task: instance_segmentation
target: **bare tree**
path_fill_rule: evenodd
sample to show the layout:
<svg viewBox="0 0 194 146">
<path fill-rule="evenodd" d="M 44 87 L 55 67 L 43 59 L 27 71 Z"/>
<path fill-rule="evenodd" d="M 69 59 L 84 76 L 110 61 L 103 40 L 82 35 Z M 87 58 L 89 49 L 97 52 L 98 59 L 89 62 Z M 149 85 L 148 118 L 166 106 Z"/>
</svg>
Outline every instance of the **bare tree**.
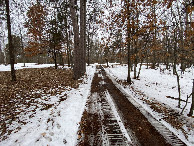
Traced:
<svg viewBox="0 0 194 146">
<path fill-rule="evenodd" d="M 11 29 L 10 14 L 9 4 L 9 0 L 5 0 L 7 17 L 7 22 L 8 36 L 9 50 L 10 59 L 11 69 L 11 73 L 12 81 L 16 81 L 15 69 L 14 68 L 15 59 L 13 51 L 14 51 L 14 47 L 12 41 Z"/>
<path fill-rule="evenodd" d="M 86 63 L 85 58 L 86 54 L 85 56 L 86 52 L 86 0 L 80 0 L 80 42 L 81 58 L 81 72 L 82 76 L 83 74 L 86 70 Z"/>
<path fill-rule="evenodd" d="M 80 47 L 79 42 L 80 44 L 79 37 L 79 28 L 77 20 L 76 9 L 75 0 L 71 0 L 70 3 L 70 10 L 72 22 L 74 35 L 74 64 L 73 69 L 74 75 L 74 79 L 79 79 L 81 76 L 80 64 L 80 60 L 81 52 L 80 54 L 81 49 L 79 49 L 79 45 Z"/>
<path fill-rule="evenodd" d="M 193 78 L 193 82 L 192 95 L 192 102 L 189 114 L 187 115 L 192 116 L 193 115 L 194 107 L 194 80 Z"/>
<path fill-rule="evenodd" d="M 70 3 L 70 10 L 72 22 L 74 35 L 74 65 L 73 69 L 74 73 L 74 77 L 75 79 L 79 79 L 84 73 L 86 69 L 85 57 L 86 49 L 86 33 L 86 0 L 81 0 L 80 3 L 80 37 L 79 34 L 79 29 L 78 18 L 76 14 L 76 6 L 75 2 L 78 2 L 74 0 L 71 0 Z"/>
<path fill-rule="evenodd" d="M 127 81 L 130 85 L 132 83 L 130 74 L 131 72 L 130 68 L 131 70 L 131 34 L 130 19 L 131 19 L 130 16 L 131 15 L 130 12 L 129 8 L 130 10 L 129 5 L 130 1 L 126 1 L 127 9 L 127 26 L 128 24 L 127 29 L 127 36 L 128 34 L 127 39 L 128 42 L 127 43 L 128 45 L 127 46 L 128 50 L 127 48 L 128 52 L 128 74 Z"/>
</svg>

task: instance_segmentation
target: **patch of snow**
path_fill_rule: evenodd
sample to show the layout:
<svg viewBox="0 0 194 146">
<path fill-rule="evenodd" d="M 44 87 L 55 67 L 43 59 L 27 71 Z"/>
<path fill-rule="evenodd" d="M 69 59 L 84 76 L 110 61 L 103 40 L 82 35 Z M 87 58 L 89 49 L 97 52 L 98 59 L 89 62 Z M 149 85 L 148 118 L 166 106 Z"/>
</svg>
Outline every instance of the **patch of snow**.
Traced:
<svg viewBox="0 0 194 146">
<path fill-rule="evenodd" d="M 157 101 L 157 102 L 165 104 L 165 106 L 170 107 L 176 111 L 181 112 L 185 104 L 185 102 L 181 102 L 181 108 L 177 108 L 178 102 L 178 100 L 170 99 L 172 98 L 168 98 L 165 96 L 170 96 L 175 98 L 179 98 L 178 97 L 177 83 L 176 76 L 171 73 L 173 71 L 166 70 L 160 71 L 160 68 L 156 69 L 157 70 L 151 69 L 146 69 L 146 65 L 145 67 L 143 64 L 140 76 L 140 80 L 131 79 L 134 83 L 130 86 L 134 88 L 134 89 L 143 93 L 146 99 L 152 101 Z M 184 134 L 181 131 L 174 128 L 172 126 L 162 119 L 161 114 L 158 113 L 152 110 L 146 103 L 142 101 L 140 96 L 134 93 L 129 87 L 123 86 L 122 87 L 122 88 L 125 92 L 135 98 L 133 99 L 138 102 L 145 109 L 151 114 L 159 120 L 160 119 L 162 123 L 166 126 L 181 139 L 190 145 L 194 145 L 194 128 L 190 126 L 192 126 L 194 122 L 194 119 L 187 116 L 189 112 L 191 105 L 191 97 L 188 101 L 188 104 L 183 113 L 184 122 L 184 126 L 183 127 L 187 134 L 188 138 L 185 138 Z M 194 71 L 193 67 L 186 69 L 185 73 L 181 75 L 181 71 L 179 70 L 178 69 L 178 74 L 180 75 L 181 97 L 181 99 L 186 100 L 187 96 L 191 94 L 192 90 L 192 82 Z M 110 68 L 105 68 L 106 72 L 116 79 L 123 80 L 121 81 L 126 81 L 127 77 L 128 71 L 127 65 L 114 65 L 114 67 Z M 161 69 L 163 69 L 166 67 L 161 65 Z M 133 77 L 133 72 L 131 72 L 131 76 Z M 137 71 L 139 67 L 140 66 L 138 66 Z"/>
<path fill-rule="evenodd" d="M 21 124 L 20 125 L 16 122 L 13 122 L 9 128 L 13 130 L 6 140 L 0 142 L 0 146 L 5 146 L 20 145 L 24 146 L 35 145 L 55 145 L 59 146 L 63 145 L 70 146 L 76 145 L 77 141 L 77 133 L 79 125 L 86 102 L 88 95 L 90 94 L 91 84 L 94 74 L 96 66 L 92 64 L 92 66 L 87 67 L 87 75 L 83 79 L 83 84 L 80 85 L 78 89 L 74 89 L 68 90 L 61 94 L 67 94 L 67 99 L 59 103 L 59 96 L 52 96 L 46 103 L 52 104 L 58 102 L 58 104 L 55 104 L 50 108 L 46 110 L 42 110 L 39 108 L 35 111 L 32 118 L 29 118 L 30 112 L 27 112 L 27 114 L 19 114 L 21 120 L 27 123 L 25 125 Z M 22 129 L 19 130 L 15 128 L 19 126 Z M 47 66 L 46 64 L 42 66 Z M 44 101 L 44 99 L 41 100 Z"/>
<path fill-rule="evenodd" d="M 27 68 L 43 68 L 50 67 L 54 67 L 54 64 L 43 64 L 29 63 L 25 63 L 25 68 L 23 63 L 18 63 L 14 65 L 15 70 Z M 0 64 L 0 71 L 11 71 L 11 69 L 10 65 L 11 64 L 7 65 Z M 65 66 L 63 67 L 67 68 L 69 67 Z"/>
</svg>

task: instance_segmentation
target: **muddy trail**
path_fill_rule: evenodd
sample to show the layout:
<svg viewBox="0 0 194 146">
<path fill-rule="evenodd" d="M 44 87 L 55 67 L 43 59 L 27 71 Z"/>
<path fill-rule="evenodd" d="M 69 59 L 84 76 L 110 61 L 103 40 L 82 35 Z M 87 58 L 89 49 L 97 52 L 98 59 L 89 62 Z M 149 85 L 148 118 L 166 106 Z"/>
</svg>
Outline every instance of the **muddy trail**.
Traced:
<svg viewBox="0 0 194 146">
<path fill-rule="evenodd" d="M 159 123 L 152 118 L 150 118 L 152 122 L 150 124 L 149 115 L 146 119 L 145 115 L 135 106 L 131 103 L 127 97 L 119 90 L 108 76 L 102 67 L 98 66 L 92 82 L 91 93 L 89 97 L 87 102 L 86 109 L 83 114 L 82 119 L 80 123 L 80 129 L 78 133 L 79 137 L 79 141 L 78 145 L 89 146 L 102 146 L 100 145 L 111 146 L 139 145 L 146 146 L 152 146 L 185 145 L 182 141 L 177 138 L 173 133 L 169 131 Z"/>
</svg>

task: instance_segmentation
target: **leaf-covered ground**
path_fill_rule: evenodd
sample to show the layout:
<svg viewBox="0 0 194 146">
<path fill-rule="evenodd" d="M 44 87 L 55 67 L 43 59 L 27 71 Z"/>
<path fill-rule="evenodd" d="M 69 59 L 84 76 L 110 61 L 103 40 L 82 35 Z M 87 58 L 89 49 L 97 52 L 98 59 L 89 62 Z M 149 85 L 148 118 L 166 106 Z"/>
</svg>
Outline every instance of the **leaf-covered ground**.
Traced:
<svg viewBox="0 0 194 146">
<path fill-rule="evenodd" d="M 54 68 L 50 67 L 51 68 L 31 69 L 24 69 L 16 71 L 17 81 L 15 82 L 11 82 L 10 72 L 6 71 L 7 72 L 0 72 L 0 130 L 1 128 L 0 135 L 0 141 L 6 138 L 12 131 L 10 125 L 14 122 L 20 123 L 16 129 L 20 130 L 20 126 L 26 124 L 25 120 L 21 119 L 21 113 L 25 115 L 28 111 L 29 118 L 32 118 L 35 111 L 38 108 L 42 110 L 46 110 L 52 107 L 55 102 L 47 102 L 48 100 L 50 101 L 52 96 L 60 95 L 59 98 L 60 98 L 58 102 L 64 101 L 66 98 L 66 94 L 60 94 L 66 90 L 70 90 L 73 88 L 77 88 L 81 81 L 77 81 L 72 79 L 72 71 L 69 69 L 59 69 L 55 70 Z"/>
</svg>

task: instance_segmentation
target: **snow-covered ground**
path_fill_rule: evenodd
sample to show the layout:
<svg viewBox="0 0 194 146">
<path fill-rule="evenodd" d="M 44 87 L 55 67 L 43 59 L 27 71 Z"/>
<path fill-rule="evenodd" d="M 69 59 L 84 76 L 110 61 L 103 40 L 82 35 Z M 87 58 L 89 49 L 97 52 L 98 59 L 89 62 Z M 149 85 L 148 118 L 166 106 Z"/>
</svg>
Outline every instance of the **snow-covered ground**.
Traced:
<svg viewBox="0 0 194 146">
<path fill-rule="evenodd" d="M 16 70 L 26 68 L 42 68 L 54 66 L 54 64 L 43 64 L 29 63 L 25 63 L 25 67 L 24 68 L 24 63 L 18 63 L 14 65 L 14 66 Z M 10 71 L 11 69 L 10 64 L 5 66 L 6 65 L 0 64 L 0 71 Z"/>
<path fill-rule="evenodd" d="M 134 83 L 130 86 L 132 87 L 137 91 L 141 91 L 141 94 L 143 93 L 147 100 L 151 101 L 155 101 L 160 103 L 164 103 L 165 106 L 171 108 L 180 113 L 181 113 L 183 107 L 185 106 L 185 102 L 181 102 L 181 108 L 176 107 L 178 104 L 178 100 L 167 98 L 167 96 L 178 98 L 177 79 L 175 75 L 174 76 L 171 69 L 171 71 L 163 69 L 166 67 L 161 65 L 160 68 L 156 69 L 157 70 L 151 69 L 146 69 L 146 66 L 142 66 L 142 68 L 140 76 L 140 80 L 131 79 Z M 189 112 L 191 105 L 191 98 L 189 98 L 188 103 L 183 113 L 184 122 L 183 129 L 186 131 L 188 138 L 185 138 L 184 134 L 179 130 L 177 130 L 171 126 L 163 120 L 161 121 L 167 126 L 172 130 L 171 131 L 175 132 L 177 136 L 186 142 L 186 143 L 190 145 L 194 145 L 194 119 L 187 116 Z M 180 76 L 181 95 L 181 99 L 186 100 L 188 94 L 189 96 L 192 92 L 192 88 L 194 76 L 194 68 L 192 67 L 193 68 L 186 69 L 185 73 L 181 75 L 181 73 L 179 69 L 178 73 Z M 111 65 L 110 68 L 105 69 L 108 74 L 119 80 L 126 81 L 127 77 L 128 70 L 127 69 L 127 65 Z M 140 95 L 138 95 L 129 88 L 125 86 L 123 88 L 128 94 L 133 96 L 145 109 L 149 111 L 161 120 L 160 114 L 158 114 L 151 109 L 144 101 L 140 100 L 141 99 Z M 131 76 L 133 79 L 133 72 L 131 72 Z"/>
<path fill-rule="evenodd" d="M 6 140 L 0 142 L 0 146 L 8 146 L 19 145 L 23 146 L 38 145 L 56 145 L 58 146 L 63 145 L 72 146 L 76 145 L 77 139 L 77 133 L 82 114 L 83 113 L 87 98 L 90 93 L 91 84 L 95 70 L 95 65 L 90 65 L 92 66 L 87 67 L 87 72 L 83 80 L 83 84 L 80 84 L 78 89 L 69 89 L 60 95 L 54 96 L 50 97 L 48 103 L 55 105 L 47 110 L 41 110 L 41 108 L 37 108 L 32 118 L 28 117 L 33 113 L 22 114 L 21 112 L 20 118 L 26 125 L 17 122 L 13 122 L 9 128 L 13 130 Z M 45 65 L 25 64 L 30 68 L 36 68 L 54 66 L 52 65 Z M 0 65 L 0 71 L 10 71 L 9 66 Z M 67 95 L 67 99 L 63 101 L 60 101 L 60 96 L 62 95 Z M 21 69 L 23 64 L 17 64 L 15 69 Z M 37 100 L 43 100 L 41 102 L 45 102 L 43 98 Z M 20 127 L 20 130 L 16 129 L 16 127 Z"/>
<path fill-rule="evenodd" d="M 31 109 L 25 114 L 20 113 L 20 120 L 27 124 L 25 125 L 14 121 L 8 129 L 13 130 L 10 136 L 5 140 L 0 143 L 0 145 L 4 146 L 19 145 L 25 146 L 32 145 L 56 145 L 58 146 L 63 145 L 72 146 L 76 145 L 77 139 L 77 133 L 82 114 L 84 110 L 85 105 L 88 95 L 90 94 L 91 84 L 95 71 L 96 65 L 92 65 L 87 68 L 87 72 L 85 76 L 82 84 L 80 84 L 78 89 L 69 88 L 64 92 L 60 95 L 55 96 L 51 96 L 48 101 L 44 101 L 44 97 L 37 100 L 41 100 L 38 102 L 45 102 L 48 104 L 53 104 L 53 106 L 47 110 L 41 110 L 41 107 L 36 109 L 31 119 L 28 115 L 32 115 Z M 160 103 L 164 103 L 166 107 L 169 107 L 179 112 L 179 113 L 183 110 L 177 107 L 178 101 L 165 96 L 170 96 L 178 99 L 177 83 L 176 78 L 172 73 L 172 71 L 164 70 L 165 66 L 162 66 L 156 70 L 150 69 L 146 69 L 146 66 L 142 66 L 142 68 L 140 76 L 140 80 L 136 80 L 132 79 L 133 83 L 132 87 L 137 91 L 139 91 L 145 95 L 147 100 L 152 101 L 156 101 Z M 133 96 L 135 100 L 139 103 L 149 112 L 158 119 L 186 143 L 189 145 L 194 145 L 194 126 L 194 122 L 193 118 L 187 117 L 191 104 L 191 98 L 189 99 L 188 104 L 183 113 L 183 117 L 185 121 L 183 127 L 187 134 L 188 138 L 185 137 L 182 131 L 174 128 L 166 122 L 160 117 L 161 115 L 151 109 L 149 105 L 145 102 L 141 100 L 141 95 L 135 94 L 131 89 L 127 87 L 122 85 L 122 87 L 128 94 Z M 191 95 L 192 89 L 192 81 L 194 74 L 194 68 L 189 68 L 182 76 L 180 71 L 177 72 L 180 74 L 181 98 L 186 101 L 187 95 Z M 113 64 L 109 66 L 111 67 L 104 70 L 115 79 L 126 80 L 127 76 L 127 65 L 122 66 L 120 65 Z M 22 63 L 15 64 L 15 69 L 30 68 L 40 68 L 54 66 L 53 64 L 45 64 L 37 65 L 34 63 L 27 63 L 25 68 Z M 10 66 L 0 65 L 0 71 L 10 71 Z M 63 101 L 60 101 L 60 97 L 67 94 L 67 99 Z M 181 102 L 181 108 L 185 105 L 185 102 Z M 192 125 L 192 127 L 188 127 L 188 125 Z M 133 71 L 131 75 L 133 78 Z M 19 131 L 17 127 L 20 127 Z"/>
</svg>

